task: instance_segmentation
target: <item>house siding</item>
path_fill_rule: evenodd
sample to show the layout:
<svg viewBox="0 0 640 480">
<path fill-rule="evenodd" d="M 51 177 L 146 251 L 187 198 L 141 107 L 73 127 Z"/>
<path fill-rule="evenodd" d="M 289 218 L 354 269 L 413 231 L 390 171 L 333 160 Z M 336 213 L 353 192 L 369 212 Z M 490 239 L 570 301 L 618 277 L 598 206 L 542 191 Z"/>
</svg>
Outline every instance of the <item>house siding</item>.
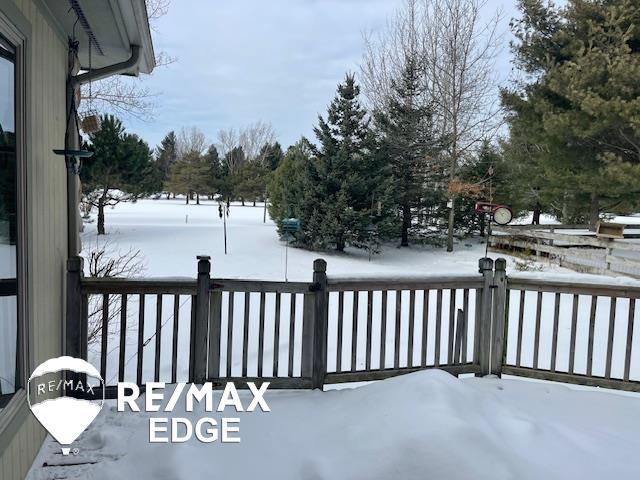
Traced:
<svg viewBox="0 0 640 480">
<path fill-rule="evenodd" d="M 30 371 L 45 359 L 61 355 L 62 349 L 64 306 L 64 284 L 67 253 L 66 180 L 64 159 L 51 153 L 53 148 L 62 148 L 64 141 L 65 119 L 65 94 L 67 46 L 36 0 L 12 0 L 30 26 L 30 35 L 27 40 L 29 53 L 28 62 L 27 119 L 28 139 L 26 157 L 27 204 L 26 209 L 27 237 L 26 241 L 29 332 L 31 364 L 26 368 Z M 3 438 L 4 451 L 0 451 L 0 479 L 5 480 L 23 480 L 41 446 L 46 433 L 31 414 L 27 413 L 14 431 L 12 439 Z M 10 12 L 2 12 L 11 20 Z"/>
</svg>

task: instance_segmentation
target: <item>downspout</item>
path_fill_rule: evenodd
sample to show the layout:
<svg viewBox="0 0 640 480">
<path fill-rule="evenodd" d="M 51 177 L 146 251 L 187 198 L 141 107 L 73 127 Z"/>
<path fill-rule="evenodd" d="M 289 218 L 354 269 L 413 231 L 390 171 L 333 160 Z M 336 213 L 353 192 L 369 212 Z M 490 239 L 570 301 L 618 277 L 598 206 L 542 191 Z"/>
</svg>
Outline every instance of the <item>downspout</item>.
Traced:
<svg viewBox="0 0 640 480">
<path fill-rule="evenodd" d="M 125 72 L 137 66 L 140 58 L 140 46 L 131 44 L 131 55 L 129 59 L 112 65 L 93 70 L 77 75 L 76 52 L 70 43 L 69 56 L 69 74 L 67 82 L 67 112 L 71 112 L 76 90 L 90 81 L 96 81 Z M 79 235 L 81 222 L 79 209 L 80 189 L 79 176 L 68 171 L 67 176 L 67 187 L 68 253 L 69 258 L 77 256 L 81 250 Z M 76 150 L 80 148 L 80 139 L 78 133 L 78 120 L 76 114 L 68 114 L 67 134 L 65 138 L 65 150 Z"/>
</svg>

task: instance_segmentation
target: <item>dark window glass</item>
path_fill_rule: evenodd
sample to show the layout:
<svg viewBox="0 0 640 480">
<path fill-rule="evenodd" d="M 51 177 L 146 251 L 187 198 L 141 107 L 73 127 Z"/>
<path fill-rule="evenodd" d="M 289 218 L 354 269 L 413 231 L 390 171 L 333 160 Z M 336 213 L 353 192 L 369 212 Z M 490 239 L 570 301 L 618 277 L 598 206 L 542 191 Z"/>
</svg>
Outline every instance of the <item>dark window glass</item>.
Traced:
<svg viewBox="0 0 640 480">
<path fill-rule="evenodd" d="M 15 126 L 15 52 L 11 46 L 0 37 L 0 409 L 6 397 L 16 391 L 18 343 L 18 310 L 17 297 L 18 293 L 17 270 L 17 223 L 18 217 Z"/>
</svg>

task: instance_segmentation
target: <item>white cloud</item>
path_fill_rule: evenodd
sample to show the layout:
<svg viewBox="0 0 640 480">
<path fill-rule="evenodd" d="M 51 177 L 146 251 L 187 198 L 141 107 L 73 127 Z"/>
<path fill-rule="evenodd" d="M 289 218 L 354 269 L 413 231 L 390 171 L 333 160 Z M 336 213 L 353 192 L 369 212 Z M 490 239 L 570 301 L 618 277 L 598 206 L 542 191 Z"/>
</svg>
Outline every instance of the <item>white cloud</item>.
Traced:
<svg viewBox="0 0 640 480">
<path fill-rule="evenodd" d="M 158 22 L 154 42 L 157 50 L 164 50 L 179 60 L 174 64 L 158 68 L 146 82 L 150 88 L 161 93 L 158 98 L 155 118 L 151 123 L 131 119 L 126 122 L 131 131 L 138 133 L 153 146 L 170 130 L 193 125 L 198 126 L 213 140 L 219 128 L 238 127 L 258 120 L 271 121 L 285 147 L 294 142 L 302 135 L 310 136 L 318 114 L 324 111 L 346 71 L 357 71 L 362 51 L 362 31 L 380 29 L 401 0 L 190 0 L 173 0 L 169 13 Z M 513 13 L 515 0 L 489 2 L 492 9 L 503 3 L 508 17 Z M 508 68 L 508 61 L 500 63 L 500 68 Z"/>
</svg>

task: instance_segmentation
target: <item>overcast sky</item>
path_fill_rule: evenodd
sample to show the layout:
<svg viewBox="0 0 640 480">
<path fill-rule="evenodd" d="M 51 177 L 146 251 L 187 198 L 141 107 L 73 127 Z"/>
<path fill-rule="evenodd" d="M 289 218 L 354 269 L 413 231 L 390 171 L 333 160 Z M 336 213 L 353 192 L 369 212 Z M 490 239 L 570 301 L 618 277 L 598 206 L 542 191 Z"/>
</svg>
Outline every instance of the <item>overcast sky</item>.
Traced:
<svg viewBox="0 0 640 480">
<path fill-rule="evenodd" d="M 390 16 L 403 0 L 213 0 L 173 0 L 168 14 L 155 23 L 154 44 L 156 50 L 166 52 L 178 60 L 172 65 L 157 68 L 151 76 L 143 80 L 150 89 L 158 93 L 153 120 L 144 122 L 134 119 L 124 119 L 129 130 L 140 135 L 154 148 L 168 131 L 197 125 L 214 143 L 218 129 L 241 126 L 260 120 L 271 122 L 281 143 L 286 147 L 299 139 L 301 135 L 312 137 L 312 130 L 319 112 L 323 115 L 346 71 L 356 72 L 363 52 L 362 32 L 382 29 Z M 487 15 L 502 7 L 504 18 L 502 29 L 508 32 L 508 20 L 516 14 L 516 0 L 489 0 Z M 507 34 L 504 48 L 497 66 L 503 76 L 507 78 L 510 68 Z"/>
</svg>

